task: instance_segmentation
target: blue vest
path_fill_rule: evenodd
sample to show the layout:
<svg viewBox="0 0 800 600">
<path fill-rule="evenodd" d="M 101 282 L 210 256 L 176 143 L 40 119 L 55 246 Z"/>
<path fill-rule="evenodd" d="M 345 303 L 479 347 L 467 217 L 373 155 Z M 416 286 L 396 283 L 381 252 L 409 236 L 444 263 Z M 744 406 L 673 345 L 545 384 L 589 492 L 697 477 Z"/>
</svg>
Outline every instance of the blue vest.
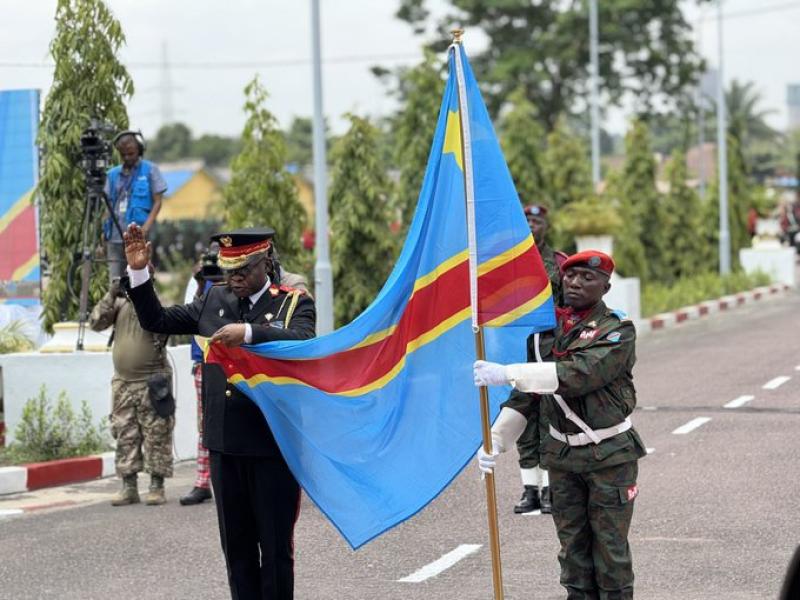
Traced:
<svg viewBox="0 0 800 600">
<path fill-rule="evenodd" d="M 152 209 L 152 195 L 150 183 L 150 174 L 152 167 L 152 162 L 142 159 L 138 164 L 134 172 L 124 222 L 120 224 L 124 231 L 130 223 L 141 225 L 146 221 Z M 108 176 L 111 203 L 116 214 L 118 200 L 117 195 L 117 184 L 122 172 L 122 165 L 117 165 L 108 171 Z M 106 239 L 110 239 L 113 225 L 113 220 L 109 217 L 104 224 L 104 232 Z"/>
</svg>

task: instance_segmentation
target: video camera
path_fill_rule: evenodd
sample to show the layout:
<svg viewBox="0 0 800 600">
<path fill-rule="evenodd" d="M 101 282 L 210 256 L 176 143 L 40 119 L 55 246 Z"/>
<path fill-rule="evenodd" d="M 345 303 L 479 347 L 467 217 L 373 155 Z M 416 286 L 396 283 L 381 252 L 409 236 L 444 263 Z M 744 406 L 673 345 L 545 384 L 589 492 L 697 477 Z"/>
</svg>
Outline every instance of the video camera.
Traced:
<svg viewBox="0 0 800 600">
<path fill-rule="evenodd" d="M 80 140 L 81 158 L 79 164 L 90 188 L 102 187 L 105 181 L 106 171 L 111 165 L 113 150 L 113 145 L 110 139 L 113 135 L 115 129 L 112 125 L 93 118 L 87 128 L 81 133 Z"/>
</svg>

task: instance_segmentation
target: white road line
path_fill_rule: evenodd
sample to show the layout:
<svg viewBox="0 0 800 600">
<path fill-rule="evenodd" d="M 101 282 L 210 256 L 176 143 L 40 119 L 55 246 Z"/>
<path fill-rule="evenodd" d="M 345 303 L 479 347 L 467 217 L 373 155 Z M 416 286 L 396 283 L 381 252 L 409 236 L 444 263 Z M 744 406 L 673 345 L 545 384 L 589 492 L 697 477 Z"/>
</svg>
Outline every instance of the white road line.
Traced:
<svg viewBox="0 0 800 600">
<path fill-rule="evenodd" d="M 671 433 L 680 435 L 688 433 L 710 421 L 712 419 L 709 417 L 698 417 L 688 422 L 675 430 Z"/>
<path fill-rule="evenodd" d="M 399 582 L 418 583 L 426 580 L 439 574 L 454 565 L 467 556 L 479 550 L 483 546 L 479 544 L 462 544 L 450 552 L 433 562 L 421 568 L 410 575 L 399 580 Z"/>
<path fill-rule="evenodd" d="M 769 381 L 761 387 L 763 389 L 768 390 L 772 390 L 776 389 L 791 379 L 791 377 L 787 376 L 779 376 Z"/>
<path fill-rule="evenodd" d="M 754 399 L 754 396 L 750 395 L 743 395 L 731 401 L 724 405 L 724 407 L 729 409 L 738 408 L 746 404 Z"/>
<path fill-rule="evenodd" d="M 646 447 L 646 451 L 648 455 L 653 453 L 655 452 L 655 448 L 648 447 L 647 449 Z"/>
<path fill-rule="evenodd" d="M 800 365 L 798 365 L 795 367 L 795 371 L 800 371 Z"/>
</svg>

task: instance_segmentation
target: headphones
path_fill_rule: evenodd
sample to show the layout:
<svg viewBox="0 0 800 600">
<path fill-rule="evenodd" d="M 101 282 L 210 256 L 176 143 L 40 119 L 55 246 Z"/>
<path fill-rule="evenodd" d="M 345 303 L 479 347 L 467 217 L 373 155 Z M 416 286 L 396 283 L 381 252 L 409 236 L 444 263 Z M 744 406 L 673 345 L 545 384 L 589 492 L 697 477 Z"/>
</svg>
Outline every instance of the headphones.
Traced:
<svg viewBox="0 0 800 600">
<path fill-rule="evenodd" d="M 146 143 L 143 135 L 139 129 L 139 131 L 127 130 L 123 130 L 115 135 L 112 142 L 115 148 L 116 148 L 119 141 L 126 136 L 132 136 L 138 147 L 140 156 L 144 155 L 146 148 Z"/>
</svg>

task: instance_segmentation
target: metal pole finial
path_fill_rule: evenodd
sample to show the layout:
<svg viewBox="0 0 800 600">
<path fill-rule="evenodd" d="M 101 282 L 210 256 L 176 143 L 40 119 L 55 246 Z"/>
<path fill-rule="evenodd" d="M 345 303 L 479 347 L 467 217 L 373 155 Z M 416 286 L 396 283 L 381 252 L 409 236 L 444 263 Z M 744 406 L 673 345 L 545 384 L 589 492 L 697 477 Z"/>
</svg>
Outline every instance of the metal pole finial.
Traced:
<svg viewBox="0 0 800 600">
<path fill-rule="evenodd" d="M 462 43 L 462 37 L 464 33 L 464 29 L 462 28 L 457 28 L 450 31 L 453 36 L 453 43 L 458 44 Z"/>
</svg>

